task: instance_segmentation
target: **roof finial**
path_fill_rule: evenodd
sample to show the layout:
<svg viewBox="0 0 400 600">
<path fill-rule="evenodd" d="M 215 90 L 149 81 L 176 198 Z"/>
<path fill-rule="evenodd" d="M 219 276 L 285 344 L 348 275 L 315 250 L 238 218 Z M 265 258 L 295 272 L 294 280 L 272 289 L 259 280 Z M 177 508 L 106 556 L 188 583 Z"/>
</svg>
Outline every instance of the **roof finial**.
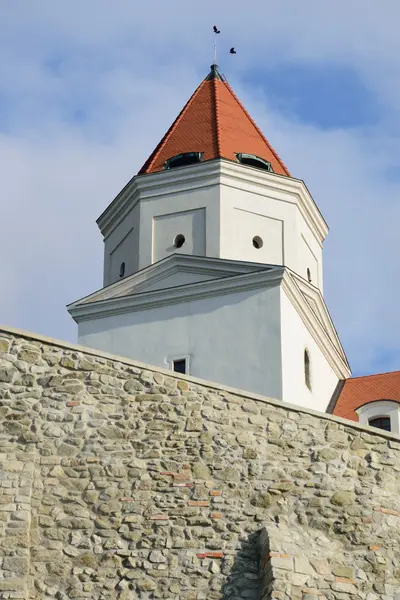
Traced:
<svg viewBox="0 0 400 600">
<path fill-rule="evenodd" d="M 222 77 L 218 70 L 218 65 L 215 63 L 213 63 L 210 67 L 211 70 L 210 71 L 205 80 L 210 80 L 217 79 L 222 80 Z"/>
<path fill-rule="evenodd" d="M 214 56 L 213 65 L 215 65 L 216 67 L 217 61 L 217 35 L 220 34 L 220 30 L 218 29 L 216 25 L 213 26 L 214 38 Z"/>
</svg>

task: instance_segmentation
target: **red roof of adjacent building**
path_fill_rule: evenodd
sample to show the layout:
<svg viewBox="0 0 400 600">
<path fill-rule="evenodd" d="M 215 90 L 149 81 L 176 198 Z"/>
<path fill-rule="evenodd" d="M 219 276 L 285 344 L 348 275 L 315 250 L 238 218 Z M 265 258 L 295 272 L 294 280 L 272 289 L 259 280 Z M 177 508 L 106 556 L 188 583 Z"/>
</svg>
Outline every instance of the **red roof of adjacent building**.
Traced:
<svg viewBox="0 0 400 600">
<path fill-rule="evenodd" d="M 274 172 L 283 175 L 290 176 L 290 173 L 238 99 L 227 82 L 219 73 L 216 65 L 212 65 L 210 73 L 201 83 L 153 152 L 140 170 L 139 174 L 152 173 L 164 169 L 165 161 L 177 155 L 188 152 L 203 152 L 202 160 L 210 160 L 218 158 L 224 158 L 237 162 L 236 153 L 244 153 L 257 156 L 269 162 Z"/>
<path fill-rule="evenodd" d="M 334 415 L 353 420 L 358 421 L 358 416 L 355 410 L 361 406 L 372 401 L 385 400 L 390 400 L 400 402 L 400 371 L 391 372 L 371 375 L 352 378 L 345 380 L 342 388 L 333 410 Z"/>
</svg>

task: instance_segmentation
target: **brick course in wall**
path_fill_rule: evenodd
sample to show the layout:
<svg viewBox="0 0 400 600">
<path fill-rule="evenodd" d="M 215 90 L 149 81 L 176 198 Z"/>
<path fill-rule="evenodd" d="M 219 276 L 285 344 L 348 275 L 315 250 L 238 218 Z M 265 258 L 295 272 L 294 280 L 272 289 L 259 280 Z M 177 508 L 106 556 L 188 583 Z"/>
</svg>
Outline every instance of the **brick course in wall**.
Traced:
<svg viewBox="0 0 400 600">
<path fill-rule="evenodd" d="M 0 598 L 29 599 L 131 599 L 364 600 L 400 600 L 400 440 L 393 435 L 361 427 L 353 423 L 114 357 L 9 329 L 1 329 L 0 342 Z"/>
</svg>

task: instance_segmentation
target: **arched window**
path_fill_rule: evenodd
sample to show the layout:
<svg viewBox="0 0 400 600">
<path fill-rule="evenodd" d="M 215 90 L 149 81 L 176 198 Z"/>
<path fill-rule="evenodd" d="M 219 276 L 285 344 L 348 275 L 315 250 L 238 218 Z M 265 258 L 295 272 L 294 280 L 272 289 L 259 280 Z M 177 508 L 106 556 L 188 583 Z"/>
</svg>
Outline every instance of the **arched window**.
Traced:
<svg viewBox="0 0 400 600">
<path fill-rule="evenodd" d="M 312 280 L 311 272 L 309 268 L 307 268 L 307 276 L 308 282 L 311 282 Z"/>
<path fill-rule="evenodd" d="M 391 431 L 391 422 L 390 417 L 376 417 L 368 420 L 368 422 L 369 426 L 381 429 L 388 431 Z"/>
<path fill-rule="evenodd" d="M 124 278 L 125 272 L 125 262 L 122 262 L 120 266 L 119 276 L 122 278 L 123 276 Z"/>
<path fill-rule="evenodd" d="M 305 382 L 308 388 L 311 390 L 311 368 L 309 352 L 306 348 L 304 351 L 304 370 Z"/>
</svg>

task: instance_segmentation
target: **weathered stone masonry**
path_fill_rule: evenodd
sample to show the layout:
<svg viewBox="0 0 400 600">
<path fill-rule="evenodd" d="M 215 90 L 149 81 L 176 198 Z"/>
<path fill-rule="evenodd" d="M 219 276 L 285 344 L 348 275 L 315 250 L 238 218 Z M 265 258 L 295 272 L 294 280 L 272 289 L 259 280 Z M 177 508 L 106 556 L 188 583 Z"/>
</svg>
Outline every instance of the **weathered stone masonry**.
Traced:
<svg viewBox="0 0 400 600">
<path fill-rule="evenodd" d="M 400 599 L 400 439 L 348 422 L 181 377 L 119 359 L 4 329 L 0 331 L 0 598 L 35 599 L 191 599 L 357 600 Z"/>
</svg>

